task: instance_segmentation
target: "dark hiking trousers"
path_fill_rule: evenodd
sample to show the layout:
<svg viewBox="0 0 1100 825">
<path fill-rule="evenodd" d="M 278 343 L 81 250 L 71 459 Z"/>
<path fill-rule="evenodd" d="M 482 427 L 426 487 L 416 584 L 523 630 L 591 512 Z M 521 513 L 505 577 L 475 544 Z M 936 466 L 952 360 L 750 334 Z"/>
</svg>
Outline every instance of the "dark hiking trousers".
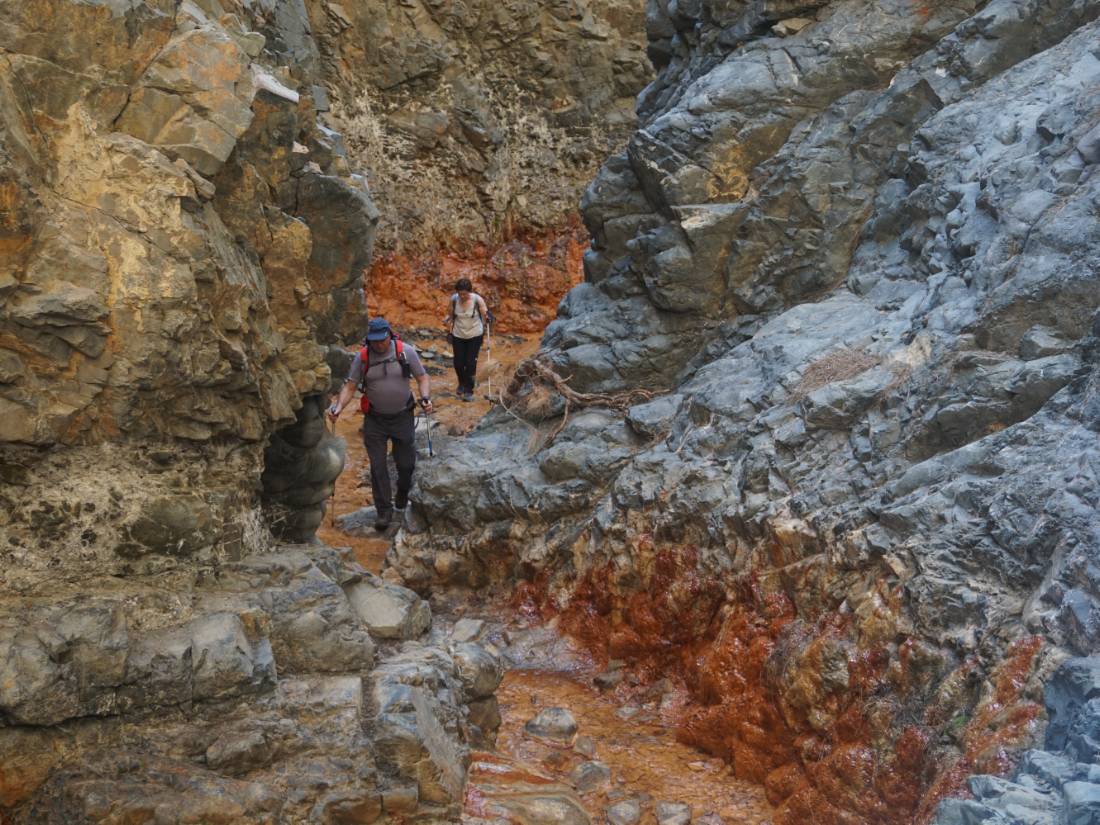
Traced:
<svg viewBox="0 0 1100 825">
<path fill-rule="evenodd" d="M 412 409 L 392 415 L 369 413 L 364 416 L 362 431 L 364 445 L 369 458 L 372 490 L 376 511 L 380 513 L 392 511 L 391 482 L 387 464 L 388 442 L 393 441 L 393 456 L 397 471 L 397 495 L 400 500 L 406 500 L 411 487 L 416 458 L 415 443 L 415 421 Z"/>
<path fill-rule="evenodd" d="M 484 336 L 480 335 L 469 339 L 452 337 L 453 355 L 453 363 L 458 382 L 458 390 L 460 394 L 464 392 L 474 393 L 477 360 Z"/>
</svg>

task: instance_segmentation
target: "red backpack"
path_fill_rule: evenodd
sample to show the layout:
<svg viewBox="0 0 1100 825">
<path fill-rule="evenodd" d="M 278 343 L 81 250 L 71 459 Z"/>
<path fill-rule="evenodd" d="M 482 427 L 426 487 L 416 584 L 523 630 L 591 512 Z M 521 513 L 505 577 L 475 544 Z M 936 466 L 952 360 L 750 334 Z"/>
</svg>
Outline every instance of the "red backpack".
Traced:
<svg viewBox="0 0 1100 825">
<path fill-rule="evenodd" d="M 360 411 L 364 414 L 369 413 L 370 405 L 366 390 L 367 374 L 369 369 L 370 349 L 369 343 L 365 342 L 360 351 L 360 357 L 363 365 L 362 376 L 359 386 L 360 396 Z M 403 376 L 406 380 L 412 377 L 411 369 L 405 356 L 403 342 L 396 333 L 392 333 L 395 346 L 396 359 L 401 368 Z"/>
</svg>

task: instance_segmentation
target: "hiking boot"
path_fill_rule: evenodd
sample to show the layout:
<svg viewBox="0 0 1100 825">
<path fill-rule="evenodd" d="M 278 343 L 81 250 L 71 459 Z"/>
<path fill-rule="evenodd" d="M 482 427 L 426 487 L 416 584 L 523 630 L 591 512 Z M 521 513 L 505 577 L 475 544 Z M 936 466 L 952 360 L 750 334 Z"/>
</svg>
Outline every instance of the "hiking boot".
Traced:
<svg viewBox="0 0 1100 825">
<path fill-rule="evenodd" d="M 461 397 L 464 402 L 471 402 L 475 399 L 472 391 L 464 391 Z"/>
<path fill-rule="evenodd" d="M 395 494 L 394 509 L 400 512 L 404 512 L 408 503 L 408 493 L 400 490 Z"/>
<path fill-rule="evenodd" d="M 374 526 L 375 530 L 381 532 L 386 530 L 391 525 L 393 514 L 391 510 L 377 512 Z"/>
</svg>

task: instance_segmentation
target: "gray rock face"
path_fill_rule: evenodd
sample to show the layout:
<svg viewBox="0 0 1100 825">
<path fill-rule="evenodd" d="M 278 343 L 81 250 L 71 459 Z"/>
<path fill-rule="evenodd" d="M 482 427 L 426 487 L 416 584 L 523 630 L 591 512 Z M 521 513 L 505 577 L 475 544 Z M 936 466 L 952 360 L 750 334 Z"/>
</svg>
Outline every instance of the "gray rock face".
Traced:
<svg viewBox="0 0 1100 825">
<path fill-rule="evenodd" d="M 487 677 L 478 680 L 478 700 L 470 700 L 463 677 L 486 656 L 467 643 L 462 666 L 443 648 L 412 643 L 376 650 L 370 627 L 353 604 L 360 589 L 374 580 L 348 557 L 322 546 L 282 548 L 223 566 L 216 575 L 189 568 L 121 583 L 83 580 L 52 600 L 8 594 L 0 601 L 0 748 L 6 757 L 0 781 L 0 813 L 11 823 L 100 822 L 123 816 L 142 822 L 151 809 L 198 822 L 371 822 L 385 812 L 447 822 L 457 817 L 465 775 L 467 743 L 491 736 L 500 722 Z"/>
<path fill-rule="evenodd" d="M 1053 675 L 1046 686 L 1046 706 L 1051 721 L 1047 733 L 1046 751 L 1032 750 L 1025 754 L 1012 781 L 985 775 L 971 777 L 969 782 L 974 801 L 946 800 L 937 809 L 934 825 L 959 825 L 970 822 L 1021 825 L 1065 825 L 1069 823 L 1090 823 L 1100 820 L 1100 768 L 1095 762 L 1096 753 L 1091 749 L 1100 733 L 1100 723 L 1092 700 L 1087 697 L 1096 692 L 1100 661 L 1092 657 L 1067 660 Z"/>
<path fill-rule="evenodd" d="M 920 797 L 979 734 L 965 727 L 991 705 L 1009 661 L 1020 669 L 1009 705 L 1037 715 L 1038 685 L 1066 655 L 1086 656 L 1100 646 L 1098 393 L 1100 389 L 1100 225 L 1094 212 L 1100 185 L 1093 160 L 1100 5 L 1013 0 L 928 6 L 844 0 L 809 4 L 650 4 L 646 21 L 659 77 L 639 98 L 640 125 L 623 153 L 608 160 L 584 197 L 584 217 L 593 239 L 584 283 L 567 295 L 543 340 L 544 360 L 578 392 L 605 395 L 578 410 L 530 371 L 510 388 L 509 407 L 526 425 L 499 411 L 420 476 L 416 510 L 389 559 L 410 587 L 479 586 L 520 577 L 538 580 L 547 607 L 577 606 L 596 624 L 611 656 L 718 637 L 750 646 L 739 616 L 784 626 L 767 637 L 777 653 L 745 682 L 763 681 L 769 722 L 798 742 L 849 741 L 845 718 L 876 719 L 861 746 L 889 763 L 907 718 L 922 720 L 923 748 L 913 810 L 899 810 L 893 793 L 878 784 L 858 799 L 839 791 L 847 752 L 835 745 L 782 749 L 743 724 L 713 732 L 700 720 L 698 741 L 777 793 L 776 821 L 788 825 L 829 806 L 862 822 L 919 819 Z M 886 657 L 875 683 L 892 696 L 889 705 L 858 699 L 862 656 Z M 795 14 L 813 22 L 771 37 L 771 26 Z M 1033 746 L 1034 730 L 1019 728 L 1008 750 Z M 713 686 L 699 687 L 708 707 L 720 701 Z M 909 671 L 909 649 L 921 650 L 918 670 Z"/>
</svg>

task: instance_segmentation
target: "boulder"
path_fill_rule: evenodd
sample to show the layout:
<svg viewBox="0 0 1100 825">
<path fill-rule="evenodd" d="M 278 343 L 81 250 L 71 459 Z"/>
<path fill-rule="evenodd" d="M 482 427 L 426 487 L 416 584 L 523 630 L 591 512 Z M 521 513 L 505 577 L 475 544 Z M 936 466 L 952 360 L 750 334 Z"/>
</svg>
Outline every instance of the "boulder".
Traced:
<svg viewBox="0 0 1100 825">
<path fill-rule="evenodd" d="M 410 590 L 373 577 L 345 587 L 345 591 L 352 606 L 373 638 L 381 640 L 404 640 L 415 639 L 424 633 L 431 624 L 430 606 Z"/>
</svg>

